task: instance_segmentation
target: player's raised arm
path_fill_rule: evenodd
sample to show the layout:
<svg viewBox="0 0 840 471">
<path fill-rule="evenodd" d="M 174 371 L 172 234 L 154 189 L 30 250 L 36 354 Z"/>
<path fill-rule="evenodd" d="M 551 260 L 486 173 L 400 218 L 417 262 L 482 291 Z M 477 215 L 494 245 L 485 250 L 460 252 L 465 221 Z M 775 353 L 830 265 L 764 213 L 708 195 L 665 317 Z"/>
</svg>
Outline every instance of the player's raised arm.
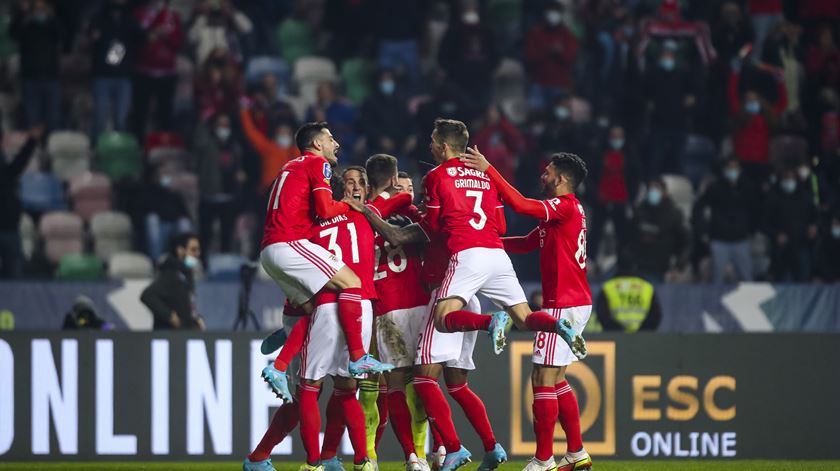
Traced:
<svg viewBox="0 0 840 471">
<path fill-rule="evenodd" d="M 333 200 L 331 192 L 321 188 L 314 189 L 323 191 L 314 191 L 313 194 L 316 215 L 323 220 L 328 220 L 336 216 L 346 213 L 350 208 L 347 203 Z"/>
<path fill-rule="evenodd" d="M 393 246 L 400 246 L 408 244 L 427 242 L 429 239 L 419 224 L 414 223 L 404 227 L 391 224 L 381 218 L 378 213 L 375 207 L 367 205 L 355 200 L 345 200 L 350 206 L 354 210 L 361 212 L 368 221 L 373 229 L 381 235 L 389 243 Z"/>
<path fill-rule="evenodd" d="M 506 252 L 513 253 L 527 253 L 539 248 L 539 243 L 540 239 L 539 234 L 539 228 L 535 228 L 528 235 L 522 236 L 503 237 L 502 240 Z"/>
<path fill-rule="evenodd" d="M 471 148 L 467 148 L 465 153 L 461 154 L 460 158 L 466 166 L 486 173 L 491 180 L 497 187 L 499 193 L 504 201 L 508 203 L 515 212 L 543 220 L 547 217 L 547 211 L 542 201 L 526 198 L 520 192 L 503 178 L 494 167 L 492 167 L 484 156 L 478 151 L 477 146 Z"/>
</svg>

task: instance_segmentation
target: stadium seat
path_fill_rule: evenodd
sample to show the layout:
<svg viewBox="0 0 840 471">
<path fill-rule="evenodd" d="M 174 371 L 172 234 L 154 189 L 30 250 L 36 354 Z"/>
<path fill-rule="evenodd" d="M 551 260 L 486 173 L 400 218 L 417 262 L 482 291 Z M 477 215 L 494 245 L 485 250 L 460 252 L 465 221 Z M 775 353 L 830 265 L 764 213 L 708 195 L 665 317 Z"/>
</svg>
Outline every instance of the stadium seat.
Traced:
<svg viewBox="0 0 840 471">
<path fill-rule="evenodd" d="M 19 231 L 21 239 L 22 251 L 26 260 L 30 259 L 34 252 L 37 242 L 37 232 L 33 220 L 29 215 L 23 214 L 20 221 L 19 227 Z"/>
<path fill-rule="evenodd" d="M 108 278 L 113 279 L 147 279 L 153 277 L 153 267 L 151 259 L 145 254 L 133 252 L 119 252 L 111 255 L 108 261 Z"/>
<path fill-rule="evenodd" d="M 56 131 L 50 134 L 47 143 L 47 151 L 51 159 L 53 172 L 62 180 L 68 181 L 74 177 L 87 171 L 90 167 L 90 141 L 86 134 L 73 131 Z"/>
<path fill-rule="evenodd" d="M 591 121 L 592 109 L 591 105 L 587 100 L 576 96 L 571 98 L 571 113 L 572 121 L 576 123 L 588 123 Z"/>
<path fill-rule="evenodd" d="M 690 221 L 692 208 L 694 201 L 694 190 L 692 184 L 686 177 L 678 175 L 663 175 L 662 178 L 664 180 L 668 193 L 679 210 L 683 213 L 684 221 Z"/>
<path fill-rule="evenodd" d="M 172 174 L 172 184 L 171 188 L 183 196 L 188 211 L 192 220 L 197 221 L 198 200 L 199 198 L 198 179 L 195 173 L 188 172 L 177 172 Z"/>
<path fill-rule="evenodd" d="M 294 64 L 294 79 L 298 89 L 298 95 L 306 102 L 307 106 L 316 103 L 316 90 L 318 85 L 323 82 L 335 82 L 338 78 L 335 65 L 328 57 L 302 57 Z"/>
<path fill-rule="evenodd" d="M 247 258 L 238 254 L 230 253 L 217 253 L 209 256 L 208 261 L 208 265 L 206 275 L 208 280 L 215 281 L 234 281 L 239 280 L 241 265 L 248 262 Z"/>
<path fill-rule="evenodd" d="M 281 54 L 286 63 L 292 65 L 301 57 L 310 56 L 316 54 L 317 48 L 315 32 L 311 26 L 307 22 L 291 17 L 287 17 L 277 28 L 276 36 Z"/>
<path fill-rule="evenodd" d="M 775 170 L 795 167 L 807 160 L 808 148 L 808 144 L 806 139 L 800 136 L 788 135 L 781 135 L 772 138 L 770 141 L 769 158 L 770 163 Z"/>
<path fill-rule="evenodd" d="M 525 70 L 521 63 L 511 58 L 505 58 L 500 63 L 494 74 L 494 95 L 497 102 L 513 99 L 525 97 L 527 80 Z"/>
<path fill-rule="evenodd" d="M 78 214 L 86 221 L 90 221 L 92 216 L 97 213 L 110 210 L 111 206 L 111 184 L 106 175 L 99 173 L 91 172 L 87 172 L 72 179 L 69 185 L 68 194 L 72 202 L 74 211 Z"/>
<path fill-rule="evenodd" d="M 39 231 L 44 242 L 45 254 L 48 261 L 56 263 L 66 254 L 82 252 L 83 246 L 83 222 L 80 216 L 74 213 L 63 211 L 46 213 L 41 219 L 39 225 Z"/>
<path fill-rule="evenodd" d="M 189 155 L 184 149 L 175 147 L 158 147 L 151 150 L 148 154 L 148 163 L 155 167 L 159 167 L 163 173 L 171 173 L 186 169 L 189 165 Z"/>
<path fill-rule="evenodd" d="M 290 76 L 290 68 L 286 62 L 279 58 L 271 56 L 257 56 L 247 61 L 245 74 L 246 80 L 249 84 L 259 82 L 267 74 L 272 74 L 276 76 L 280 94 L 284 95 L 288 93 L 287 86 Z"/>
<path fill-rule="evenodd" d="M 96 256 L 103 260 L 109 260 L 113 253 L 129 251 L 132 247 L 132 228 L 131 221 L 128 215 L 124 213 L 107 211 L 94 215 L 90 222 L 90 229 L 94 245 L 94 252 Z"/>
<path fill-rule="evenodd" d="M 61 182 L 54 174 L 47 172 L 28 172 L 21 175 L 19 194 L 24 210 L 37 213 L 60 210 L 66 209 L 63 186 Z"/>
<path fill-rule="evenodd" d="M 372 61 L 362 58 L 348 58 L 342 62 L 340 74 L 345 87 L 345 93 L 348 99 L 357 106 L 361 106 L 364 101 L 370 93 L 376 68 L 376 64 Z"/>
<path fill-rule="evenodd" d="M 135 137 L 127 133 L 117 132 L 110 132 L 101 134 L 96 145 L 96 163 L 98 168 L 116 182 L 127 176 L 140 175 L 142 164 L 139 145 Z"/>
<path fill-rule="evenodd" d="M 502 100 L 499 104 L 500 107 L 505 116 L 515 125 L 522 125 L 526 122 L 529 109 L 528 100 L 524 97 L 513 97 Z"/>
<path fill-rule="evenodd" d="M 71 281 L 93 281 L 102 279 L 104 272 L 103 262 L 93 255 L 78 253 L 71 253 L 61 257 L 56 273 L 56 278 L 60 280 Z"/>
</svg>

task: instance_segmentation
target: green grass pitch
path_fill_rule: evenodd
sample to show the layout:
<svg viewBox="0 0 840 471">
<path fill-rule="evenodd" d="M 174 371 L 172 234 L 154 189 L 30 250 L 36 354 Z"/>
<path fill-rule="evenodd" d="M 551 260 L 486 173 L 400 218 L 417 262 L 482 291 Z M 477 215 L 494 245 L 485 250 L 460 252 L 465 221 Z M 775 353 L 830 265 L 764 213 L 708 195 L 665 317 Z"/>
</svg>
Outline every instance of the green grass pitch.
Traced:
<svg viewBox="0 0 840 471">
<path fill-rule="evenodd" d="M 840 470 L 840 461 L 774 461 L 754 460 L 708 461 L 691 460 L 681 461 L 673 460 L 651 461 L 647 460 L 631 461 L 595 460 L 592 470 L 597 471 L 740 471 L 766 470 L 771 471 L 780 470 L 833 471 Z M 122 471 L 194 471 L 241 470 L 241 462 L 153 462 L 143 463 L 139 462 L 107 463 L 86 462 L 81 463 L 58 462 L 54 463 L 0 463 L 0 470 L 47 470 Z M 278 471 L 297 471 L 300 463 L 277 461 L 273 462 Z M 499 471 L 519 471 L 525 466 L 526 461 L 514 461 L 501 465 Z M 380 471 L 404 471 L 403 464 L 395 462 L 379 463 Z M 475 471 L 478 463 L 472 463 L 460 469 L 467 471 Z"/>
</svg>

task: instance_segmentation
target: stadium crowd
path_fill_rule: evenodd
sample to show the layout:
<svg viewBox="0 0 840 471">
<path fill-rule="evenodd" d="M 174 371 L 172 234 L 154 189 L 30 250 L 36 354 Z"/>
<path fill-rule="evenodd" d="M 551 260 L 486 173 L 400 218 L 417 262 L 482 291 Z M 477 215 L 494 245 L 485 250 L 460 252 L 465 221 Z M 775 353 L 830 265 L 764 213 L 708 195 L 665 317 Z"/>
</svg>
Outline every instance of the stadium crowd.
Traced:
<svg viewBox="0 0 840 471">
<path fill-rule="evenodd" d="M 4 130 L 0 163 L 0 262 L 3 277 L 101 278 L 149 275 L 173 234 L 192 229 L 200 235 L 205 273 L 213 277 L 238 276 L 241 260 L 256 257 L 268 189 L 282 164 L 299 155 L 292 134 L 303 121 L 328 121 L 342 149 L 338 165 L 358 164 L 374 153 L 394 154 L 418 184 L 429 167 L 429 136 L 436 116 L 465 120 L 476 144 L 500 173 L 529 196 L 536 196 L 538 175 L 553 151 L 575 152 L 585 159 L 591 175 L 579 196 L 588 208 L 590 277 L 608 276 L 619 257 L 632 261 L 633 270 L 656 282 L 751 280 L 792 281 L 840 281 L 840 31 L 840 0 L 563 0 L 559 1 L 289 0 L 17 0 L 0 7 L 0 99 Z M 522 279 L 538 279 L 536 258 L 513 257 Z M 509 233 L 520 234 L 530 225 L 510 213 Z"/>
</svg>

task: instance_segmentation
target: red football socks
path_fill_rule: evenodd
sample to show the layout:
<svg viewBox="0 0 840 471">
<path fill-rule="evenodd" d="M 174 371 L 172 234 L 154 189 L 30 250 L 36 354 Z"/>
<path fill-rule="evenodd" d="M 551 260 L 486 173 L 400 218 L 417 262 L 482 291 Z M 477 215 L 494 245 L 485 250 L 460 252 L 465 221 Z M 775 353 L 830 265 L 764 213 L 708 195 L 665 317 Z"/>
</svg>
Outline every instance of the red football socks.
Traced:
<svg viewBox="0 0 840 471">
<path fill-rule="evenodd" d="M 354 450 L 354 464 L 361 464 L 367 457 L 367 446 L 365 426 L 365 417 L 361 406 L 356 397 L 356 393 L 355 389 L 344 389 L 336 388 L 336 395 L 340 401 L 340 407 L 344 415 L 344 422 L 347 428 L 350 440 Z"/>
<path fill-rule="evenodd" d="M 285 372 L 292 360 L 301 350 L 309 329 L 311 316 L 303 316 L 296 322 L 283 346 L 274 362 L 274 366 L 278 371 Z"/>
<path fill-rule="evenodd" d="M 321 424 L 321 418 L 318 406 L 318 398 L 320 387 L 318 386 L 304 384 L 299 387 L 299 408 L 306 413 L 300 414 L 300 434 L 307 456 L 307 463 L 311 465 L 315 465 L 319 463 L 320 455 L 319 437 Z"/>
<path fill-rule="evenodd" d="M 414 446 L 411 422 L 411 414 L 406 401 L 405 391 L 397 389 L 388 390 L 387 397 L 389 414 L 391 421 L 391 425 L 398 440 L 403 449 L 406 460 L 411 453 L 417 453 Z"/>
<path fill-rule="evenodd" d="M 553 443 L 555 423 L 557 422 L 558 414 L 558 400 L 553 386 L 537 386 L 533 388 L 534 392 L 534 401 L 532 407 L 534 419 L 533 425 L 537 443 L 535 457 L 543 462 L 553 456 Z"/>
<path fill-rule="evenodd" d="M 458 332 L 467 331 L 486 330 L 489 328 L 492 317 L 464 310 L 460 310 L 451 312 L 444 317 L 444 324 L 448 332 Z"/>
<path fill-rule="evenodd" d="M 361 330 L 362 332 L 362 325 L 361 288 L 346 288 L 338 295 L 338 316 L 341 327 L 345 336 L 351 361 L 356 361 L 366 353 L 363 344 Z"/>
<path fill-rule="evenodd" d="M 428 430 L 431 432 L 433 441 L 433 451 L 436 452 L 439 448 L 444 446 L 442 438 L 439 431 L 435 427 L 431 425 L 431 421 L 427 419 L 429 425 Z"/>
<path fill-rule="evenodd" d="M 376 433 L 375 440 L 375 449 L 377 449 L 387 424 L 389 416 L 389 406 L 387 393 L 388 393 L 387 385 L 379 384 L 377 400 L 377 407 L 380 419 Z"/>
<path fill-rule="evenodd" d="M 323 442 L 320 456 L 321 460 L 326 460 L 335 457 L 345 429 L 344 411 L 342 409 L 342 402 L 339 396 L 341 390 L 335 388 L 327 404 L 326 411 L 326 422 Z"/>
<path fill-rule="evenodd" d="M 262 461 L 268 459 L 274 447 L 279 443 L 297 426 L 299 418 L 299 412 L 298 401 L 285 404 L 277 409 L 267 430 L 259 443 L 252 453 L 248 455 L 248 459 L 253 462 Z"/>
<path fill-rule="evenodd" d="M 566 380 L 555 385 L 556 400 L 558 405 L 558 416 L 562 427 L 566 435 L 568 449 L 571 453 L 579 451 L 583 448 L 580 427 L 580 416 L 578 403 L 575 394 Z"/>
<path fill-rule="evenodd" d="M 557 324 L 557 319 L 547 312 L 541 311 L 533 312 L 526 317 L 525 322 L 528 329 L 532 331 L 556 332 Z"/>
<path fill-rule="evenodd" d="M 443 443 L 448 453 L 455 452 L 460 449 L 461 444 L 452 421 L 451 410 L 435 378 L 426 376 L 417 375 L 414 379 L 414 386 L 416 392 L 423 402 L 432 427 L 437 429 L 440 434 Z"/>
<path fill-rule="evenodd" d="M 493 449 L 496 443 L 496 439 L 493 433 L 486 410 L 485 406 L 479 397 L 469 388 L 468 383 L 452 385 L 447 384 L 449 394 L 460 405 L 469 421 L 478 434 L 482 442 L 485 451 L 489 451 Z"/>
</svg>

